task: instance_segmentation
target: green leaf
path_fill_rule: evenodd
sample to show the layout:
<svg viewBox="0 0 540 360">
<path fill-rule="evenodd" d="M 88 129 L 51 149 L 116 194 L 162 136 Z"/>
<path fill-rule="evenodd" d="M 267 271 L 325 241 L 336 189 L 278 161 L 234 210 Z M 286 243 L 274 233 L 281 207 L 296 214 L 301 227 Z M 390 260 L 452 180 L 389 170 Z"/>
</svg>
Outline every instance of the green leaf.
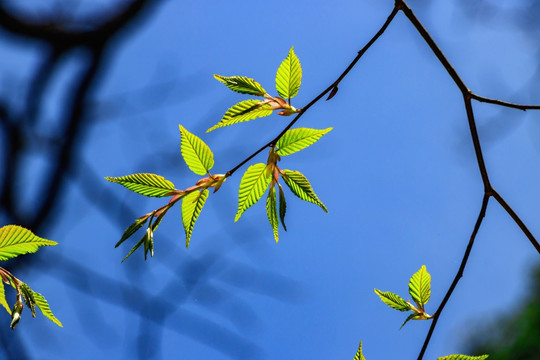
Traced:
<svg viewBox="0 0 540 360">
<path fill-rule="evenodd" d="M 227 77 L 214 74 L 214 78 L 226 85 L 230 89 L 236 92 L 244 94 L 259 96 L 263 96 L 267 93 L 262 86 L 257 82 L 253 79 L 241 76 L 237 76 Z"/>
<path fill-rule="evenodd" d="M 294 52 L 293 47 L 291 47 L 288 56 L 283 61 L 277 70 L 276 79 L 276 88 L 279 95 L 284 99 L 292 98 L 297 95 L 301 83 L 302 75 L 302 69 L 299 60 Z"/>
<path fill-rule="evenodd" d="M 375 293 L 380 297 L 382 301 L 390 307 L 397 310 L 402 311 L 407 311 L 411 310 L 411 306 L 402 298 L 398 295 L 391 292 L 383 292 L 377 289 L 374 289 Z"/>
<path fill-rule="evenodd" d="M 267 170 L 266 164 L 259 163 L 250 166 L 244 174 L 241 180 L 239 190 L 239 201 L 237 213 L 235 217 L 235 222 L 239 219 L 245 210 L 246 210 L 258 201 L 263 195 L 271 181 L 271 175 Z"/>
<path fill-rule="evenodd" d="M 323 203 L 319 199 L 313 190 L 310 183 L 304 175 L 299 172 L 285 169 L 284 168 L 283 173 L 284 173 L 282 177 L 287 185 L 294 194 L 303 200 L 313 203 L 319 206 L 326 212 L 328 211 Z"/>
<path fill-rule="evenodd" d="M 123 259 L 121 262 L 123 262 L 135 252 L 140 246 L 146 242 L 147 238 L 147 233 L 145 233 L 141 239 L 135 244 L 129 252 Z"/>
<path fill-rule="evenodd" d="M 416 313 L 413 313 L 409 315 L 403 323 L 400 328 L 401 330 L 405 325 L 405 324 L 411 320 L 419 319 L 420 315 Z"/>
<path fill-rule="evenodd" d="M 183 127 L 179 125 L 181 133 L 181 152 L 184 159 L 189 168 L 195 173 L 199 175 L 205 175 L 213 167 L 214 163 L 213 153 L 210 149 L 200 138 L 189 132 Z"/>
<path fill-rule="evenodd" d="M 359 345 L 358 350 L 353 360 L 366 360 L 364 356 L 363 357 L 362 346 L 362 341 L 360 341 Z"/>
<path fill-rule="evenodd" d="M 133 174 L 121 177 L 106 177 L 105 179 L 111 182 L 117 183 L 136 193 L 150 197 L 161 197 L 170 196 L 175 189 L 174 184 L 163 177 L 158 175 L 147 173 L 140 173 L 136 174 Z"/>
<path fill-rule="evenodd" d="M 450 355 L 442 357 L 437 358 L 437 360 L 482 360 L 487 359 L 489 355 L 471 356 L 466 355 L 454 354 L 455 355 Z"/>
<path fill-rule="evenodd" d="M 186 236 L 186 248 L 190 247 L 189 246 L 190 240 L 195 223 L 202 210 L 202 209 L 209 194 L 209 190 L 205 190 L 201 191 L 194 191 L 190 193 L 183 198 L 182 207 L 182 216 L 183 224 Z"/>
<path fill-rule="evenodd" d="M 424 264 L 416 273 L 411 276 L 409 283 L 409 292 L 411 296 L 415 302 L 419 307 L 423 309 L 425 304 L 429 301 L 431 293 L 430 285 L 431 281 L 431 277 L 427 270 Z"/>
<path fill-rule="evenodd" d="M 136 219 L 134 223 L 133 223 L 127 228 L 123 234 L 121 239 L 117 242 L 118 243 L 114 246 L 117 247 L 130 237 L 145 224 L 148 220 L 149 217 L 150 216 L 146 215 L 142 217 L 137 219 Z"/>
<path fill-rule="evenodd" d="M 279 192 L 279 214 L 281 223 L 285 231 L 287 231 L 287 229 L 284 221 L 286 212 L 286 201 L 284 193 L 282 188 L 280 184 L 278 182 Z"/>
<path fill-rule="evenodd" d="M 16 225 L 8 225 L 0 228 L 0 261 L 4 261 L 18 256 L 23 254 L 36 252 L 41 246 L 48 246 L 57 245 L 57 243 L 53 241 L 41 238 L 33 234 L 31 231 Z"/>
<path fill-rule="evenodd" d="M 29 288 L 27 284 L 23 283 L 21 283 L 19 287 L 22 297 L 25 303 L 30 309 L 33 317 L 35 318 L 36 314 L 35 310 L 36 302 L 34 298 L 33 291 Z"/>
<path fill-rule="evenodd" d="M 33 297 L 35 301 L 35 305 L 39 308 L 43 315 L 60 327 L 63 327 L 62 323 L 55 317 L 51 310 L 47 301 L 44 297 L 44 296 L 39 293 L 36 292 L 30 289 L 30 291 L 32 291 Z"/>
<path fill-rule="evenodd" d="M 207 130 L 209 132 L 218 128 L 231 125 L 238 123 L 243 122 L 270 115 L 272 113 L 272 109 L 271 105 L 264 101 L 258 100 L 246 100 L 240 102 L 228 109 L 219 123 Z"/>
<path fill-rule="evenodd" d="M 11 315 L 11 309 L 6 300 L 5 294 L 4 283 L 0 277 L 0 304 L 5 308 L 7 312 Z"/>
<path fill-rule="evenodd" d="M 317 141 L 324 135 L 334 128 L 329 128 L 321 130 L 306 128 L 295 128 L 297 129 L 288 130 L 278 141 L 276 145 L 277 149 L 276 153 L 281 156 L 285 156 L 299 151 L 313 144 Z"/>
<path fill-rule="evenodd" d="M 274 236 L 276 243 L 278 242 L 279 238 L 278 231 L 278 227 L 279 223 L 277 211 L 277 205 L 275 189 L 272 186 L 269 191 L 266 203 L 266 209 L 269 222 L 272 227 Z"/>
</svg>

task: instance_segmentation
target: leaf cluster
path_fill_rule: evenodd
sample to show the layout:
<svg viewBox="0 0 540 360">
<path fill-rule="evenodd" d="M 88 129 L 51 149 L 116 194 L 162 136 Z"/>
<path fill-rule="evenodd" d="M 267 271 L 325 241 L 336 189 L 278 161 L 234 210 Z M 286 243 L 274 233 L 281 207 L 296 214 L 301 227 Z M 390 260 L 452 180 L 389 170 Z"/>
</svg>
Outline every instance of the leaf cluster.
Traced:
<svg viewBox="0 0 540 360">
<path fill-rule="evenodd" d="M 62 328 L 62 324 L 53 314 L 45 297 L 39 293 L 32 290 L 28 285 L 17 278 L 4 268 L 0 267 L 0 303 L 11 316 L 11 322 L 10 326 L 13 330 L 19 322 L 25 305 L 30 309 L 33 317 L 36 316 L 36 307 L 41 311 L 44 316 Z M 40 247 L 57 245 L 56 242 L 38 237 L 29 230 L 16 225 L 8 225 L 0 228 L 0 261 L 12 259 L 20 255 L 31 253 L 35 253 Z M 7 301 L 5 291 L 4 284 L 10 285 L 16 290 L 16 301 L 11 308 Z"/>
</svg>

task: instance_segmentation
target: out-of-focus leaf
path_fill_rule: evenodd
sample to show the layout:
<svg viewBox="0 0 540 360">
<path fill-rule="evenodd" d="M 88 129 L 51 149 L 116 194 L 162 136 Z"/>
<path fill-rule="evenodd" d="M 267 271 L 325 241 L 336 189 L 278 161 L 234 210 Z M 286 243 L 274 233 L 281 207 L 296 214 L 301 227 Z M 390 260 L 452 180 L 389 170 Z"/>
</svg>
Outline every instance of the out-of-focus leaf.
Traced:
<svg viewBox="0 0 540 360">
<path fill-rule="evenodd" d="M 456 354 L 452 354 L 454 355 L 443 356 L 445 357 L 440 357 L 436 360 L 482 360 L 487 359 L 489 355 L 472 356 Z"/>
</svg>

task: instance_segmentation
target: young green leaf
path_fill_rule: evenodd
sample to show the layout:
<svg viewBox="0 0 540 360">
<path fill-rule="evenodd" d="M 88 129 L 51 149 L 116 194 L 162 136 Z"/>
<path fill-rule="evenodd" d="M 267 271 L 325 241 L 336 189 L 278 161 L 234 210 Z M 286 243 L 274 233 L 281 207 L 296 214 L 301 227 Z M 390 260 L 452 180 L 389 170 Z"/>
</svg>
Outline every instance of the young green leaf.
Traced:
<svg viewBox="0 0 540 360">
<path fill-rule="evenodd" d="M 184 159 L 189 168 L 195 173 L 199 175 L 205 175 L 213 167 L 214 163 L 213 153 L 210 149 L 200 138 L 189 132 L 183 127 L 179 125 L 181 133 L 181 152 Z"/>
<path fill-rule="evenodd" d="M 298 58 L 294 52 L 293 47 L 291 47 L 288 56 L 283 61 L 277 70 L 276 79 L 276 88 L 279 95 L 284 99 L 292 98 L 297 95 L 301 83 L 302 75 L 302 69 Z"/>
<path fill-rule="evenodd" d="M 60 327 L 63 327 L 62 323 L 56 318 L 52 312 L 46 299 L 41 294 L 34 291 L 30 289 L 31 292 L 35 301 L 35 305 L 39 308 L 43 315 Z"/>
<path fill-rule="evenodd" d="M 374 289 L 375 293 L 380 297 L 382 301 L 390 307 L 397 310 L 402 311 L 407 311 L 411 310 L 411 306 L 402 298 L 398 295 L 391 292 L 383 292 L 377 289 Z"/>
<path fill-rule="evenodd" d="M 239 201 L 237 213 L 235 217 L 235 222 L 239 219 L 245 210 L 246 210 L 258 201 L 263 195 L 271 181 L 271 175 L 267 170 L 266 165 L 262 163 L 258 163 L 250 166 L 244 174 L 241 180 L 239 190 Z"/>
<path fill-rule="evenodd" d="M 27 284 L 23 283 L 21 283 L 19 287 L 22 296 L 25 303 L 30 309 L 33 317 L 35 318 L 36 314 L 35 310 L 36 302 L 34 298 L 32 290 L 29 288 Z"/>
<path fill-rule="evenodd" d="M 317 141 L 324 135 L 334 128 L 329 128 L 321 130 L 306 128 L 295 128 L 287 131 L 278 141 L 276 145 L 277 149 L 276 153 L 281 156 L 289 155 L 299 151 L 313 144 Z"/>
<path fill-rule="evenodd" d="M 202 191 L 194 191 L 190 193 L 183 198 L 182 207 L 182 216 L 183 224 L 186 236 L 186 248 L 190 247 L 189 246 L 191 235 L 196 221 L 201 212 L 209 193 L 208 189 Z"/>
<path fill-rule="evenodd" d="M 214 78 L 226 85 L 230 89 L 236 92 L 244 94 L 259 96 L 263 96 L 267 93 L 262 86 L 257 82 L 253 79 L 241 76 L 237 76 L 227 77 L 214 74 Z"/>
<path fill-rule="evenodd" d="M 450 355 L 442 357 L 437 358 L 437 360 L 482 360 L 487 359 L 489 355 L 471 356 L 466 355 L 454 354 L 455 355 Z"/>
<path fill-rule="evenodd" d="M 409 315 L 400 327 L 401 330 L 405 325 L 405 324 L 411 320 L 415 320 L 421 317 L 420 316 L 420 315 L 416 313 L 413 313 Z"/>
<path fill-rule="evenodd" d="M 304 175 L 297 171 L 293 171 L 285 169 L 283 171 L 283 178 L 285 182 L 292 192 L 297 196 L 303 200 L 313 203 L 319 206 L 326 212 L 328 211 L 323 203 L 319 199 L 313 190 L 310 183 Z"/>
<path fill-rule="evenodd" d="M 135 222 L 130 225 L 125 231 L 122 236 L 122 238 L 117 242 L 118 243 L 114 246 L 117 247 L 130 237 L 145 224 L 148 220 L 149 216 L 145 216 L 135 220 Z"/>
<path fill-rule="evenodd" d="M 423 310 L 425 304 L 427 304 L 430 298 L 431 292 L 430 285 L 431 281 L 431 277 L 427 270 L 424 264 L 416 273 L 411 276 L 409 283 L 409 292 L 411 296 L 417 305 Z"/>
<path fill-rule="evenodd" d="M 33 234 L 31 231 L 16 225 L 8 225 L 0 228 L 0 261 L 4 261 L 18 256 L 23 254 L 36 252 L 41 246 L 48 246 L 57 245 L 57 243 L 53 241 L 41 238 Z"/>
<path fill-rule="evenodd" d="M 232 125 L 238 123 L 243 122 L 270 115 L 272 112 L 272 106 L 266 102 L 259 100 L 246 100 L 241 102 L 240 102 L 228 109 L 219 123 L 207 130 L 209 132 L 221 127 Z"/>
<path fill-rule="evenodd" d="M 360 341 L 359 345 L 358 350 L 353 360 L 366 360 L 363 354 L 362 349 L 362 341 Z"/>
<path fill-rule="evenodd" d="M 279 214 L 281 223 L 285 231 L 287 231 L 287 229 L 284 221 L 286 213 L 286 201 L 285 197 L 284 192 L 280 184 L 278 182 L 279 192 Z"/>
<path fill-rule="evenodd" d="M 123 259 L 121 262 L 123 262 L 135 252 L 139 247 L 145 243 L 147 235 L 147 233 L 145 233 L 141 239 L 135 244 L 129 252 Z"/>
<path fill-rule="evenodd" d="M 0 277 L 0 304 L 5 308 L 7 312 L 11 315 L 11 309 L 6 300 L 5 294 L 4 283 Z"/>
<path fill-rule="evenodd" d="M 279 219 L 278 221 L 277 206 L 275 188 L 271 187 L 268 194 L 266 205 L 267 214 L 269 222 L 272 227 L 274 236 L 276 243 L 279 239 L 278 231 Z"/>
<path fill-rule="evenodd" d="M 133 174 L 121 177 L 106 177 L 105 179 L 111 182 L 117 183 L 136 193 L 150 197 L 161 197 L 170 196 L 175 189 L 174 184 L 163 177 L 158 175 L 146 173 L 140 173 L 136 174 Z"/>
<path fill-rule="evenodd" d="M 147 228 L 143 243 L 144 245 L 144 256 L 145 262 L 147 259 L 147 253 L 148 255 L 149 251 L 152 258 L 154 254 L 153 247 L 154 243 L 153 242 L 153 231 L 150 227 L 148 228 Z"/>
</svg>

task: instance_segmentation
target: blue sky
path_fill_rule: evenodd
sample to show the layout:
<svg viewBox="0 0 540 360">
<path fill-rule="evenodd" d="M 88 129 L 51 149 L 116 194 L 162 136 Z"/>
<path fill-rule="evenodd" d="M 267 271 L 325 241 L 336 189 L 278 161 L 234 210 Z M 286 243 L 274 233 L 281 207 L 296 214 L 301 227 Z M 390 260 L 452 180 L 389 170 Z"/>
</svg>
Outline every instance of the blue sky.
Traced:
<svg viewBox="0 0 540 360">
<path fill-rule="evenodd" d="M 72 181 L 53 230 L 45 236 L 61 243 L 46 252 L 52 259 L 61 256 L 95 271 L 85 285 L 75 271 L 69 279 L 60 278 L 51 260 L 19 276 L 45 295 L 65 328 L 59 329 L 43 319 L 32 320 L 26 316 L 16 330 L 24 335 L 35 358 L 134 358 L 139 350 L 149 359 L 352 359 L 360 339 L 368 360 L 416 358 L 430 323 L 414 321 L 399 331 L 405 315 L 387 308 L 373 292 L 374 287 L 406 296 L 409 277 L 424 264 L 432 276 L 432 298 L 426 311 L 434 312 L 456 272 L 481 205 L 483 185 L 476 164 L 461 94 L 407 19 L 401 13 L 342 83 L 333 100 L 316 104 L 302 118 L 297 126 L 335 129 L 310 148 L 281 160 L 281 167 L 304 173 L 330 213 L 288 194 L 287 232 L 280 231 L 280 243 L 275 244 L 262 202 L 254 205 L 234 224 L 241 170 L 210 196 L 195 228 L 189 250 L 185 249 L 179 209 L 173 209 L 155 235 L 155 257 L 145 262 L 139 252 L 120 265 L 130 246 L 113 247 L 133 218 L 161 206 L 164 201 L 142 198 L 115 184 L 104 184 L 133 214 L 122 214 L 122 226 L 99 211 L 90 200 L 108 196 L 103 192 L 88 194 Z M 199 179 L 188 170 L 180 155 L 178 123 L 199 136 L 215 151 L 215 172 L 224 173 L 280 132 L 290 118 L 271 116 L 205 134 L 205 130 L 219 121 L 227 108 L 247 97 L 231 92 L 213 78 L 212 74 L 249 76 L 260 82 L 268 91 L 273 90 L 275 72 L 292 45 L 304 68 L 302 86 L 292 105 L 302 107 L 327 86 L 343 71 L 359 50 L 381 26 L 392 9 L 393 1 L 364 0 L 335 2 L 285 2 L 165 2 L 152 18 L 119 47 L 95 98 L 95 124 L 87 131 L 81 161 L 92 168 L 96 180 L 139 172 L 159 173 L 185 189 Z M 432 5 L 410 0 L 410 5 L 468 86 L 479 95 L 523 103 L 540 103 L 534 84 L 538 43 L 502 12 L 486 22 L 467 16 L 459 1 L 434 1 Z M 468 335 L 499 312 L 512 310 L 527 291 L 527 274 L 538 255 L 506 213 L 492 199 L 463 279 L 443 312 L 425 359 L 462 352 Z M 473 103 L 491 182 L 536 235 L 540 237 L 538 172 L 540 115 Z M 37 51 L 2 46 L 8 64 L 22 64 L 12 77 L 23 81 L 34 66 Z M 54 118 L 56 102 L 79 63 L 75 55 L 51 89 L 47 116 Z M 138 296 L 139 289 L 157 297 L 145 303 Z M 107 279 L 117 279 L 124 287 L 107 288 Z M 39 158 L 28 177 L 39 176 Z M 146 313 L 164 327 L 138 316 Z M 509 8 L 524 6 L 518 1 L 506 4 Z M 265 151 L 253 163 L 266 161 Z M 88 284 L 90 296 L 79 290 Z"/>
</svg>

